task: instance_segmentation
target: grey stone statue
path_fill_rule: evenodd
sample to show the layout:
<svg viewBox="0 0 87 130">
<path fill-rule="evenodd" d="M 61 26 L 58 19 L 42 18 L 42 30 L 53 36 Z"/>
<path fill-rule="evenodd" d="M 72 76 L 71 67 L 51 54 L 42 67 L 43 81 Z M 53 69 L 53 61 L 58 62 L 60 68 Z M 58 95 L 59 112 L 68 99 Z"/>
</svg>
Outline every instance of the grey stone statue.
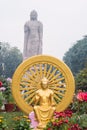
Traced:
<svg viewBox="0 0 87 130">
<path fill-rule="evenodd" d="M 30 14 L 30 21 L 26 22 L 24 26 L 24 43 L 23 58 L 24 60 L 32 56 L 42 54 L 42 44 L 43 30 L 43 26 L 41 22 L 37 20 L 37 16 L 38 16 L 36 11 L 34 9 Z"/>
</svg>

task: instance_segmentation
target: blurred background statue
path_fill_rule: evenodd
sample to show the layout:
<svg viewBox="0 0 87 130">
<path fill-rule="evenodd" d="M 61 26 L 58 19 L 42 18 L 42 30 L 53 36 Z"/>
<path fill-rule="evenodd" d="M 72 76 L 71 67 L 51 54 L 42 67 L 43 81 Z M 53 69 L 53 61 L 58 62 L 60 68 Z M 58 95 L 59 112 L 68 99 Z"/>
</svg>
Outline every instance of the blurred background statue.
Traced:
<svg viewBox="0 0 87 130">
<path fill-rule="evenodd" d="M 24 60 L 32 56 L 42 54 L 42 44 L 43 30 L 43 26 L 41 22 L 37 20 L 37 16 L 38 16 L 36 11 L 34 9 L 30 14 L 30 21 L 26 22 L 24 26 L 24 43 L 23 58 Z"/>
</svg>

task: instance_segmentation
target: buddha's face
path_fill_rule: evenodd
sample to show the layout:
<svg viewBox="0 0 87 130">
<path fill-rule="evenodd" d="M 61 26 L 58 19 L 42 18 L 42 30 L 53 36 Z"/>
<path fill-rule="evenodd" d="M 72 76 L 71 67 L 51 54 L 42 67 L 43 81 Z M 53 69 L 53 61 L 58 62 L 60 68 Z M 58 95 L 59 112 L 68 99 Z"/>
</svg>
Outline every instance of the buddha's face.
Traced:
<svg viewBox="0 0 87 130">
<path fill-rule="evenodd" d="M 41 82 L 41 85 L 43 89 L 44 89 L 48 88 L 48 80 L 45 78 L 43 78 Z"/>
<path fill-rule="evenodd" d="M 34 10 L 33 10 L 30 15 L 30 19 L 33 20 L 37 20 L 37 12 Z"/>
</svg>

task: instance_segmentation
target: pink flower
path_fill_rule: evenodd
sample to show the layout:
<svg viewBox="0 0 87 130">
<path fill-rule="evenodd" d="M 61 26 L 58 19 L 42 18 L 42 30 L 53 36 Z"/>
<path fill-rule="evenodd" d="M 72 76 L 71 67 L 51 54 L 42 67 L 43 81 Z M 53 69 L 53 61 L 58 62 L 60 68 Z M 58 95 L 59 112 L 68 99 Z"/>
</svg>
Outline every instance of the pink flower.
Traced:
<svg viewBox="0 0 87 130">
<path fill-rule="evenodd" d="M 5 91 L 7 89 L 4 87 L 0 87 L 0 91 Z"/>
<path fill-rule="evenodd" d="M 0 86 L 1 88 L 3 84 L 0 80 Z"/>
<path fill-rule="evenodd" d="M 34 112 L 33 111 L 29 114 L 29 118 L 31 121 L 31 126 L 32 128 L 36 128 L 38 126 L 38 122 L 36 121 Z"/>
<path fill-rule="evenodd" d="M 79 92 L 77 95 L 77 99 L 80 101 L 87 101 L 87 92 Z"/>
<path fill-rule="evenodd" d="M 12 81 L 12 79 L 8 77 L 7 80 L 7 81 L 11 83 Z"/>
</svg>

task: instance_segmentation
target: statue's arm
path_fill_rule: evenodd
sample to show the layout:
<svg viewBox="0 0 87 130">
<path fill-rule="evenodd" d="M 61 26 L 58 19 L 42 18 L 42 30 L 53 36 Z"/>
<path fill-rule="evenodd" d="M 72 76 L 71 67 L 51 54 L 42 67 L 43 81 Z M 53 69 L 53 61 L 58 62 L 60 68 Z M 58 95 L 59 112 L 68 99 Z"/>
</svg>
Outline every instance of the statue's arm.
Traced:
<svg viewBox="0 0 87 130">
<path fill-rule="evenodd" d="M 26 57 L 27 47 L 29 36 L 29 28 L 26 23 L 24 26 L 24 50 L 23 51 L 24 57 Z"/>
<path fill-rule="evenodd" d="M 38 93 L 36 93 L 35 100 L 35 105 L 37 105 L 39 101 L 40 97 Z"/>
<path fill-rule="evenodd" d="M 42 23 L 39 23 L 39 27 L 38 31 L 39 35 L 39 40 L 42 41 L 43 35 L 43 27 Z"/>
</svg>

